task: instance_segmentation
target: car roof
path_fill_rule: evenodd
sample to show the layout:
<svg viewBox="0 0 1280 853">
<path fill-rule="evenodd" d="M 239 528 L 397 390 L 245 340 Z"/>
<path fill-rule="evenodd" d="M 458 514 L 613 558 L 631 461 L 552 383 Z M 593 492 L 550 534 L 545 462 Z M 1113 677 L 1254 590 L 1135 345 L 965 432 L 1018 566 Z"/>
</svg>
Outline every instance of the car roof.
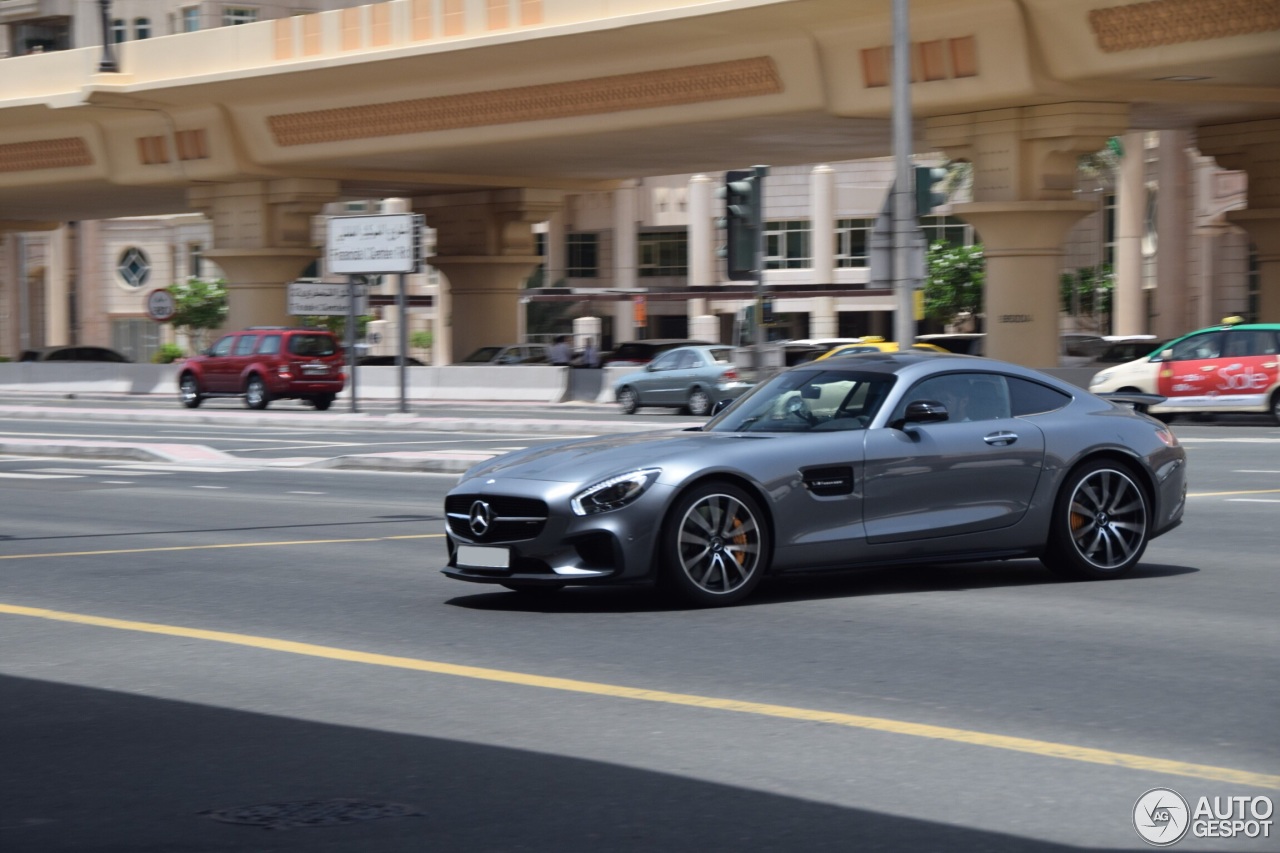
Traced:
<svg viewBox="0 0 1280 853">
<path fill-rule="evenodd" d="M 788 368 L 786 372 L 813 370 L 824 371 L 843 371 L 879 374 L 887 376 L 902 376 L 909 380 L 939 372 L 953 371 L 993 371 L 1018 376 L 1050 386 L 1076 397 L 1083 389 L 1040 371 L 1012 363 L 990 358 L 955 353 L 908 349 L 889 352 L 884 351 L 850 354 L 839 358 L 808 362 Z"/>
</svg>

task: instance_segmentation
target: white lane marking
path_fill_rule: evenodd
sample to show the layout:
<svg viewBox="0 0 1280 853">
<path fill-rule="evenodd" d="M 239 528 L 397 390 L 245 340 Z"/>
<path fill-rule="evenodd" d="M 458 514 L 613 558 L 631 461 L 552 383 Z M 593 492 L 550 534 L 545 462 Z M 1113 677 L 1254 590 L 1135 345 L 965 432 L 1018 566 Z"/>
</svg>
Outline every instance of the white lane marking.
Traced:
<svg viewBox="0 0 1280 853">
<path fill-rule="evenodd" d="M 44 474 L 9 472 L 0 472 L 0 478 L 36 480 L 74 478 L 80 475 L 52 474 Z"/>
<path fill-rule="evenodd" d="M 30 473 L 53 474 L 59 474 L 77 476 L 99 476 L 112 474 L 116 472 L 107 467 L 97 469 L 55 468 L 43 468 L 23 469 Z M 143 475 L 156 475 L 166 473 L 162 471 L 141 471 L 136 473 Z"/>
<path fill-rule="evenodd" d="M 1227 500 L 1230 502 L 1242 502 L 1265 503 L 1273 503 L 1280 504 L 1280 499 L 1261 499 L 1239 498 L 1232 498 Z"/>
<path fill-rule="evenodd" d="M 298 490 L 294 491 L 288 491 L 287 494 L 306 495 L 314 495 L 318 496 L 327 494 L 327 492 L 317 491 L 307 491 Z"/>
<path fill-rule="evenodd" d="M 225 486 L 205 485 L 196 485 L 192 488 L 214 490 L 225 490 L 229 488 Z"/>
<path fill-rule="evenodd" d="M 139 463 L 135 464 L 124 464 L 109 466 L 116 471 L 127 471 L 131 473 L 142 473 L 146 472 L 159 473 L 179 472 L 188 473 L 221 473 L 253 471 L 258 469 L 251 467 L 222 467 L 192 466 L 167 463 Z"/>
<path fill-rule="evenodd" d="M 1233 473 L 1246 474 L 1257 474 L 1280 475 L 1280 470 L 1268 470 L 1246 469 L 1233 471 Z"/>
<path fill-rule="evenodd" d="M 106 484 L 131 485 L 134 481 L 109 480 L 105 480 L 101 483 Z"/>
</svg>

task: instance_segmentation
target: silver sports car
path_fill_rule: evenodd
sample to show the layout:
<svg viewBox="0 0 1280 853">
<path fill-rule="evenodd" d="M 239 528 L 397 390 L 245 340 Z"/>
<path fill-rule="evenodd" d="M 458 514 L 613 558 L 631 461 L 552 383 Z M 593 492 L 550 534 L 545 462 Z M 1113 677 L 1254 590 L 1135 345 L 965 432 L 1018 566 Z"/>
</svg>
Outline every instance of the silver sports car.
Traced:
<svg viewBox="0 0 1280 853">
<path fill-rule="evenodd" d="M 880 565 L 1035 557 L 1058 574 L 1076 578 L 1118 578 L 1134 569 L 1150 539 L 1179 525 L 1185 502 L 1185 452 L 1169 428 L 1138 410 L 1160 398 L 1106 400 L 1032 369 L 976 357 L 913 351 L 854 355 L 793 367 L 754 388 L 700 428 L 565 441 L 497 456 L 467 471 L 445 499 L 450 577 L 541 592 L 571 584 L 658 582 L 696 605 L 722 605 L 740 601 L 766 576 Z"/>
</svg>

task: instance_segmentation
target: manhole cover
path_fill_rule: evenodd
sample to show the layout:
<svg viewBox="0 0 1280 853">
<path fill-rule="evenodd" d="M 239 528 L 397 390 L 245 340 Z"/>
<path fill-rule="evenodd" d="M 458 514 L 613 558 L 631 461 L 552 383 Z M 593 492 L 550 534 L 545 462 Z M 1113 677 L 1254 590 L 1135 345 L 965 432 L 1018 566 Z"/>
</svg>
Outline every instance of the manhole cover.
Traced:
<svg viewBox="0 0 1280 853">
<path fill-rule="evenodd" d="M 205 811 L 200 814 L 222 822 L 256 826 L 268 829 L 284 829 L 341 825 L 384 818 L 419 817 L 424 813 L 406 804 L 373 802 L 351 799 L 328 799 L 252 805 Z"/>
</svg>

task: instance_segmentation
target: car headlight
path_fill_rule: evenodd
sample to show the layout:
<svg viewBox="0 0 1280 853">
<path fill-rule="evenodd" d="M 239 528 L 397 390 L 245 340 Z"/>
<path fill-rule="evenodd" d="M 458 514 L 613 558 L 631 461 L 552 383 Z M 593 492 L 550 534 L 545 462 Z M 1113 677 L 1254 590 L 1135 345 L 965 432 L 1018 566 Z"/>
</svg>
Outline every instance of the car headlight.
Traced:
<svg viewBox="0 0 1280 853">
<path fill-rule="evenodd" d="M 1108 381 L 1112 375 L 1112 371 L 1102 371 L 1093 377 L 1090 382 L 1090 387 L 1095 387 Z"/>
<path fill-rule="evenodd" d="M 594 484 L 575 495 L 570 502 L 574 515 L 582 516 L 615 510 L 625 506 L 640 497 L 658 477 L 661 469 L 649 468 L 624 473 Z"/>
</svg>

